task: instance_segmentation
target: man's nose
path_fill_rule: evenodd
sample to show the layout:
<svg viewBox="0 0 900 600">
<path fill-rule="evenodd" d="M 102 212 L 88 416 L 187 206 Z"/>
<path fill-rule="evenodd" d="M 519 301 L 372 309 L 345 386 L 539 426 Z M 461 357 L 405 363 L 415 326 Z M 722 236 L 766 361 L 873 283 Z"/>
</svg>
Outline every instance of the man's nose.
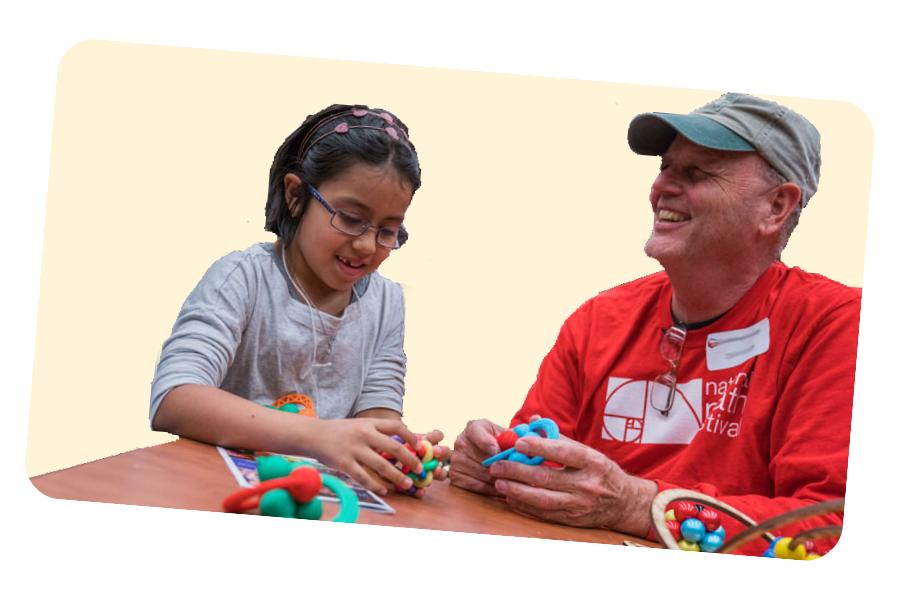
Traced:
<svg viewBox="0 0 900 600">
<path fill-rule="evenodd" d="M 681 191 L 681 187 L 680 183 L 674 175 L 668 170 L 659 173 L 651 187 L 652 193 L 659 195 L 678 195 Z"/>
</svg>

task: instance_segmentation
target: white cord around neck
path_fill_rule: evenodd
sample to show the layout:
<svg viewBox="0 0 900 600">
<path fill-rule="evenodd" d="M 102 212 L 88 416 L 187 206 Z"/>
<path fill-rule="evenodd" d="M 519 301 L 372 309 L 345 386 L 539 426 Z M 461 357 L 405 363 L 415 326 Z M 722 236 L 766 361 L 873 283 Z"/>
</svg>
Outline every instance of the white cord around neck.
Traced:
<svg viewBox="0 0 900 600">
<path fill-rule="evenodd" d="M 301 379 L 306 379 L 311 377 L 314 391 L 313 394 L 313 410 L 318 416 L 318 409 L 317 405 L 319 393 L 317 383 L 317 379 L 313 371 L 313 367 L 316 366 L 317 356 L 317 336 L 314 312 L 318 312 L 312 301 L 299 283 L 295 278 L 290 267 L 285 258 L 284 247 L 282 244 L 281 253 L 281 261 L 290 280 L 298 294 L 307 306 L 310 314 L 310 327 L 312 332 L 313 344 L 312 354 L 306 374 L 301 375 Z M 321 316 L 319 318 L 321 322 Z"/>
<path fill-rule="evenodd" d="M 313 348 L 312 359 L 306 375 L 302 375 L 300 379 L 305 379 L 311 375 L 314 390 L 313 403 L 313 409 L 318 416 L 318 390 L 316 377 L 312 370 L 314 366 L 331 366 L 331 363 L 316 365 L 317 353 L 317 339 L 314 312 L 321 313 L 295 278 L 290 267 L 285 258 L 284 245 L 281 246 L 281 260 L 287 274 L 295 289 L 308 307 L 310 312 L 310 322 L 313 338 Z M 361 377 L 359 394 L 351 407 L 351 415 L 355 413 L 355 408 L 361 396 L 365 383 L 366 372 L 365 363 L 365 352 L 367 336 L 366 328 L 367 320 L 364 307 L 360 306 L 362 313 L 362 340 L 360 358 L 360 369 Z M 351 304 L 354 294 L 359 303 L 361 298 L 354 284 L 351 288 Z M 323 333 L 325 333 L 324 321 L 319 313 L 318 317 L 323 326 Z"/>
</svg>

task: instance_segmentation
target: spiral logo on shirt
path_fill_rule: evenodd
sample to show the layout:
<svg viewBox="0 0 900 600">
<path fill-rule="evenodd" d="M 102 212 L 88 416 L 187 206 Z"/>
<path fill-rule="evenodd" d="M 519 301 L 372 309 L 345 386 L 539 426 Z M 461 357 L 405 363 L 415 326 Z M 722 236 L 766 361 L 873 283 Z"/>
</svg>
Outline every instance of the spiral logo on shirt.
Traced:
<svg viewBox="0 0 900 600">
<path fill-rule="evenodd" d="M 702 379 L 677 384 L 673 406 L 667 415 L 663 415 L 652 406 L 650 397 L 651 381 L 611 377 L 608 381 L 606 405 L 603 417 L 602 438 L 628 443 L 651 444 L 689 444 L 703 424 L 702 401 Z M 665 403 L 657 400 L 657 405 L 662 407 Z"/>
</svg>

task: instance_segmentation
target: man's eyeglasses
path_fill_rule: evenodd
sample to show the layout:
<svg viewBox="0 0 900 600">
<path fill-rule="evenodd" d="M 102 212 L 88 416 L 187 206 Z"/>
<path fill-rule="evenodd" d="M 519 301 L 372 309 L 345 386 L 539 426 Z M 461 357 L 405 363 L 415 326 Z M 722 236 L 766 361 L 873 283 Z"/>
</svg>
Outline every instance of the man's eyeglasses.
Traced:
<svg viewBox="0 0 900 600">
<path fill-rule="evenodd" d="M 307 186 L 317 201 L 321 203 L 332 216 L 331 225 L 340 232 L 355 237 L 363 236 L 369 229 L 376 229 L 376 241 L 379 245 L 391 249 L 396 249 L 403 245 L 408 239 L 408 234 L 404 226 L 383 226 L 379 227 L 371 225 L 370 221 L 354 213 L 339 209 L 334 209 L 326 202 L 315 188 L 308 184 Z"/>
<path fill-rule="evenodd" d="M 677 388 L 677 372 L 684 346 L 687 330 L 679 324 L 675 324 L 664 332 L 660 347 L 660 353 L 670 366 L 667 373 L 657 376 L 650 386 L 650 395 L 651 405 L 665 417 L 674 405 Z"/>
</svg>

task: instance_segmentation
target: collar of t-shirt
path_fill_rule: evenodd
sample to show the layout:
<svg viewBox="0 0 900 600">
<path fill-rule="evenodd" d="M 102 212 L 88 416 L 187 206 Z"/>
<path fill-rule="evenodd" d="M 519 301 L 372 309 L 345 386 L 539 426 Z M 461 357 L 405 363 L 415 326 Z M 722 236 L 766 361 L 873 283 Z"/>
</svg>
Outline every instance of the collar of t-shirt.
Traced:
<svg viewBox="0 0 900 600">
<path fill-rule="evenodd" d="M 686 323 L 679 320 L 675 315 L 670 305 L 670 312 L 674 323 L 682 327 L 687 331 L 697 330 L 712 324 L 727 314 L 728 311 L 708 320 L 694 323 Z"/>
</svg>

